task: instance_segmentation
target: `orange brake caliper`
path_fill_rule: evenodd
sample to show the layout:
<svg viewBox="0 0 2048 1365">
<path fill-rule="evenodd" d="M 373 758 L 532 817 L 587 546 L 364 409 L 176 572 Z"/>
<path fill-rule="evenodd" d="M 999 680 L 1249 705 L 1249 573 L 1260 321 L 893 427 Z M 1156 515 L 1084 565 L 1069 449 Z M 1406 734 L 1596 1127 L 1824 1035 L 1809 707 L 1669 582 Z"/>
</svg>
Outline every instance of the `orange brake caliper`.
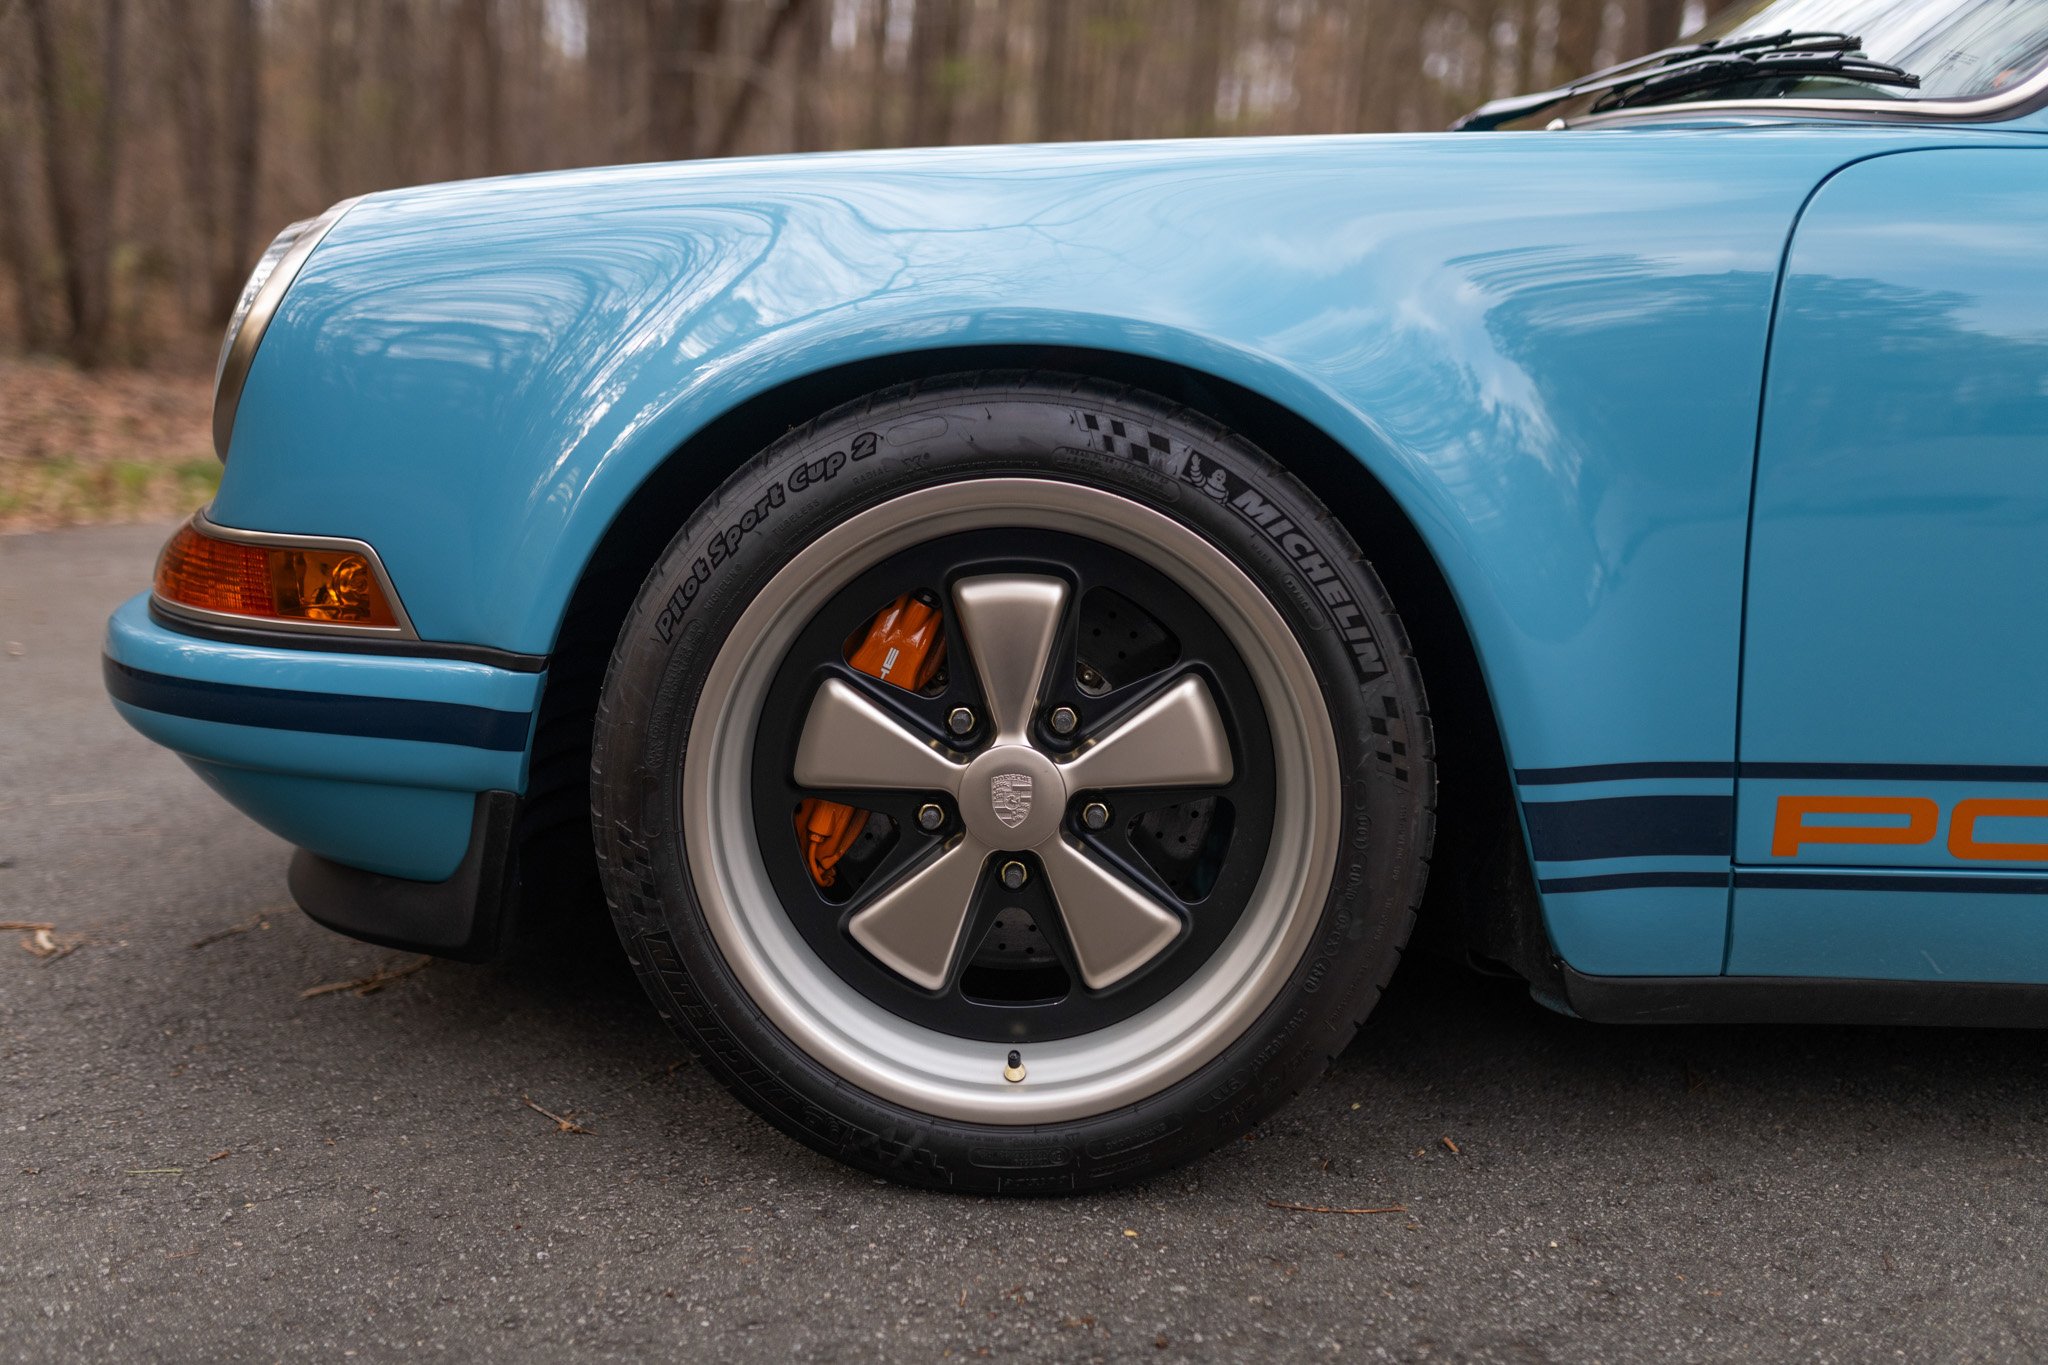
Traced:
<svg viewBox="0 0 2048 1365">
<path fill-rule="evenodd" d="M 850 666 L 862 672 L 913 692 L 924 688 L 936 673 L 945 655 L 941 615 L 937 607 L 906 594 L 876 614 L 860 644 L 849 655 Z M 821 887 L 833 886 L 837 867 L 867 824 L 868 812 L 838 802 L 807 797 L 797 807 L 795 822 L 812 879 Z"/>
</svg>

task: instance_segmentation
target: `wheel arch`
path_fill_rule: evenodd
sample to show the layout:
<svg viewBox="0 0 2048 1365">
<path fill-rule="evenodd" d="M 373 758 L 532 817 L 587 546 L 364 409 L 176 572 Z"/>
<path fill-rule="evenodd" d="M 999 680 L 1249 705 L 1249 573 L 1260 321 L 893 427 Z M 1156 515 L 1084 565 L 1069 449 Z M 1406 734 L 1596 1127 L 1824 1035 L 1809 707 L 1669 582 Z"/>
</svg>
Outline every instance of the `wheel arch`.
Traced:
<svg viewBox="0 0 2048 1365">
<path fill-rule="evenodd" d="M 558 627 L 518 835 L 527 886 L 544 874 L 552 900 L 597 896 L 594 856 L 588 844 L 588 761 L 592 720 L 614 641 L 645 576 L 686 516 L 747 459 L 790 429 L 789 414 L 818 415 L 877 390 L 976 370 L 1053 371 L 1141 389 L 1194 409 L 1245 436 L 1286 467 L 1327 505 L 1358 541 L 1393 597 L 1421 665 L 1437 736 L 1440 782 L 1435 866 L 1415 942 L 1544 981 L 1555 971 L 1512 791 L 1501 732 L 1474 635 L 1440 564 L 1411 517 L 1365 463 L 1323 428 L 1263 393 L 1185 364 L 1128 352 L 1042 345 L 943 347 L 870 357 L 813 370 L 745 397 L 702 425 L 655 465 L 618 510 L 581 568 Z"/>
</svg>

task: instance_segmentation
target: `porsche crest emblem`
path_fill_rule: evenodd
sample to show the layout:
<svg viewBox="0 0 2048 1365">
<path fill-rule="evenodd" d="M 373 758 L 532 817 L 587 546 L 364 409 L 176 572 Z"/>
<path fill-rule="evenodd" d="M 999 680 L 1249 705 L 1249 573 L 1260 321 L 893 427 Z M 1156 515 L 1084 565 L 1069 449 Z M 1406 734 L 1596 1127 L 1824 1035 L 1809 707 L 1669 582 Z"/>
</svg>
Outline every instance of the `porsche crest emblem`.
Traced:
<svg viewBox="0 0 2048 1365">
<path fill-rule="evenodd" d="M 991 781 L 991 802 L 995 814 L 1005 827 L 1015 829 L 1027 819 L 1031 808 L 1033 784 L 1030 776 L 1023 773 L 1007 772 L 995 775 Z"/>
</svg>

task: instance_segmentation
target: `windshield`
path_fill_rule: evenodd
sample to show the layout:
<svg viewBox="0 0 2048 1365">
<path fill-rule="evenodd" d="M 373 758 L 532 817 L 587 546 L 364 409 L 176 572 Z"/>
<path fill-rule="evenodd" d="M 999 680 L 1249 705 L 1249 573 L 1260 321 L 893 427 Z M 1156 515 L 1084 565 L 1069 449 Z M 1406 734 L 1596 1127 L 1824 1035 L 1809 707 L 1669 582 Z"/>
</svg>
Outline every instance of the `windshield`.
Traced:
<svg viewBox="0 0 2048 1365">
<path fill-rule="evenodd" d="M 1753 0 L 1736 4 L 1694 36 L 1697 40 L 1759 36 L 1785 31 L 1832 31 L 1857 35 L 1863 40 L 1861 51 L 1873 60 L 1898 66 L 1921 77 L 1918 90 L 1885 90 L 1880 97 L 1899 99 L 1950 99 L 1988 96 L 2021 82 L 2048 58 L 2048 0 Z M 1774 95 L 1867 97 L 1877 92 L 1848 83 L 1813 79 L 1775 82 Z M 1730 98 L 1724 89 L 1701 97 Z"/>
<path fill-rule="evenodd" d="M 1901 103 L 1992 97 L 2027 80 L 2048 61 L 2048 0 L 1738 0 L 1677 47 L 1580 79 L 1556 90 L 1495 101 L 1459 123 L 1466 128 L 1539 128 L 1617 109 L 1716 101 L 1847 99 Z"/>
</svg>

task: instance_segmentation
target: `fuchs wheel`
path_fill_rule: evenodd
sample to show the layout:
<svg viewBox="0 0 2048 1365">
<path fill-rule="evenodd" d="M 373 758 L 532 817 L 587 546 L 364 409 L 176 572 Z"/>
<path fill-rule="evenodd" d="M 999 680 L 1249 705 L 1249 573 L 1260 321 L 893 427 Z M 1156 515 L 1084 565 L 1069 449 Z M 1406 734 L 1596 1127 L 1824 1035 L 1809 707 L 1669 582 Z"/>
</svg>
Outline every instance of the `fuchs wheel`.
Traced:
<svg viewBox="0 0 2048 1365">
<path fill-rule="evenodd" d="M 890 391 L 846 407 L 774 444 L 696 512 L 653 570 L 623 629 L 604 689 L 593 757 L 594 826 L 618 928 L 654 1001 L 734 1093 L 785 1131 L 823 1152 L 908 1182 L 969 1190 L 1064 1191 L 1135 1179 L 1232 1139 L 1315 1077 L 1371 1009 L 1411 928 L 1432 834 L 1433 766 L 1421 682 L 1385 593 L 1346 532 L 1303 488 L 1240 438 L 1151 396 L 1049 375 L 983 374 Z"/>
</svg>

